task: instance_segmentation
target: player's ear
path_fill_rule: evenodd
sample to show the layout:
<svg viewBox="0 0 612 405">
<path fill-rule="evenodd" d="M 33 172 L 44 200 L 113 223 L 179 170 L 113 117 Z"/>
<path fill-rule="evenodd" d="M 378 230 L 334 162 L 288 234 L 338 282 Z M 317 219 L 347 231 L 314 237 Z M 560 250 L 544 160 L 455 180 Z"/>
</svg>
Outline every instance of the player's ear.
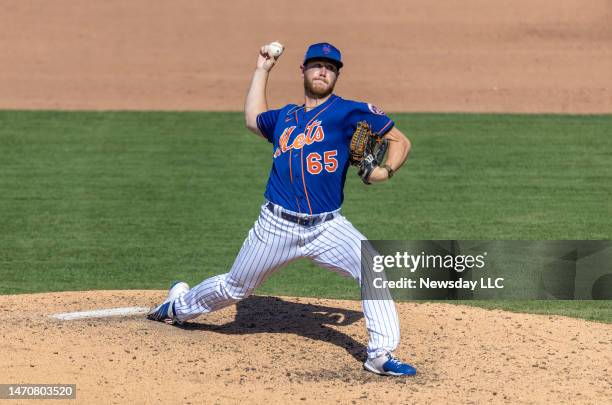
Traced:
<svg viewBox="0 0 612 405">
<path fill-rule="evenodd" d="M 301 76 L 304 77 L 305 67 L 303 64 L 301 65 L 300 66 Z"/>
</svg>

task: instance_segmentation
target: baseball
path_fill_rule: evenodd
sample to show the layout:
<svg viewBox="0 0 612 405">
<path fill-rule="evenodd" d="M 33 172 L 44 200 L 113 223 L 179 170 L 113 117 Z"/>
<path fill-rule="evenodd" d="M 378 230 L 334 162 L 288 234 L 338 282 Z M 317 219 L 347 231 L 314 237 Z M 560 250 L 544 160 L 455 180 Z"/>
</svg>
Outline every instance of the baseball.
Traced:
<svg viewBox="0 0 612 405">
<path fill-rule="evenodd" d="M 281 43 L 277 42 L 271 42 L 271 43 L 267 45 L 267 48 L 268 54 L 276 58 L 277 58 L 282 54 L 284 50 L 284 46 Z"/>
</svg>

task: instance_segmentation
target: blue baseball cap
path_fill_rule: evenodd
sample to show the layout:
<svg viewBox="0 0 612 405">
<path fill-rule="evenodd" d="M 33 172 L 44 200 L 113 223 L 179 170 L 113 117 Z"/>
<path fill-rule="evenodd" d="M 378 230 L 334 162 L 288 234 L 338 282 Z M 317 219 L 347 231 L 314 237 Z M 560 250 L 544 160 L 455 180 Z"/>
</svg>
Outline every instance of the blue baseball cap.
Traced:
<svg viewBox="0 0 612 405">
<path fill-rule="evenodd" d="M 343 65 L 341 58 L 341 53 L 339 49 L 332 45 L 328 43 L 317 43 L 309 46 L 305 54 L 303 63 L 306 64 L 308 60 L 315 59 L 326 59 L 332 62 L 340 69 Z"/>
</svg>

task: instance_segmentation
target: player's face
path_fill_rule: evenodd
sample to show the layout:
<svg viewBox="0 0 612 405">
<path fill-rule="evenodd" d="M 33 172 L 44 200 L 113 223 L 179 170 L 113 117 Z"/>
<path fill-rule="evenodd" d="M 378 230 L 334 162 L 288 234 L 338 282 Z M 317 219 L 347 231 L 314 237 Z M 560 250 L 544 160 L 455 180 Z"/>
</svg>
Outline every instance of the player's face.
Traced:
<svg viewBox="0 0 612 405">
<path fill-rule="evenodd" d="M 314 60 L 309 62 L 304 66 L 302 67 L 304 80 L 304 86 L 306 93 L 314 97 L 323 98 L 332 93 L 339 74 L 337 67 L 331 62 L 323 60 Z"/>
</svg>

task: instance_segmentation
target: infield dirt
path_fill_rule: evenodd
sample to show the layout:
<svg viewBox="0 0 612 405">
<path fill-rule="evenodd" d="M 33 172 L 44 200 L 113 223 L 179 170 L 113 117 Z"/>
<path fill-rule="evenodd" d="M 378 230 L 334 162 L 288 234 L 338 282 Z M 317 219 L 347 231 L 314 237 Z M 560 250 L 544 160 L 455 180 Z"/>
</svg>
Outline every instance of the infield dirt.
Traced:
<svg viewBox="0 0 612 405">
<path fill-rule="evenodd" d="M 4 352 L 0 360 L 4 383 L 46 382 L 77 384 L 77 403 L 220 403 L 438 403 L 442 397 L 449 403 L 606 403 L 611 393 L 612 325 L 556 316 L 518 314 L 445 304 L 421 303 L 400 303 L 402 343 L 397 354 L 415 365 L 420 373 L 415 377 L 397 378 L 378 376 L 361 370 L 367 337 L 359 302 L 315 299 L 254 296 L 224 310 L 198 318 L 190 323 L 179 327 L 146 320 L 143 316 L 64 321 L 49 318 L 55 313 L 130 306 L 147 307 L 162 300 L 166 292 L 144 291 L 97 291 L 0 296 L 1 332 Z"/>
</svg>

